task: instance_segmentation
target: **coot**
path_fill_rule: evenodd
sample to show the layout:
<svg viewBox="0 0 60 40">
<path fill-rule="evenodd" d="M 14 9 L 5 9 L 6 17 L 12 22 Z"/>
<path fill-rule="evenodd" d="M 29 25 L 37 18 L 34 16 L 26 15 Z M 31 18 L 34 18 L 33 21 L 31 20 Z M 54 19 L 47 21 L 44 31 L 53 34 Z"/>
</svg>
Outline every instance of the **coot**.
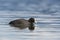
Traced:
<svg viewBox="0 0 60 40">
<path fill-rule="evenodd" d="M 21 29 L 29 28 L 29 30 L 34 30 L 36 28 L 34 27 L 35 19 L 33 18 L 28 19 L 30 20 L 20 19 L 14 20 L 8 23 L 12 26 L 17 27 Z"/>
</svg>

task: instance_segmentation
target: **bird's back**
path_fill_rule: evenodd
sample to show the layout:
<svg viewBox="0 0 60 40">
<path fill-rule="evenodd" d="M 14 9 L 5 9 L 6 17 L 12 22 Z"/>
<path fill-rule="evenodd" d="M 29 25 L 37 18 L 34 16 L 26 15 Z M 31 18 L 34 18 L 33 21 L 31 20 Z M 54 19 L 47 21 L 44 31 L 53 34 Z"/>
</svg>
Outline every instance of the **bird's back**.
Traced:
<svg viewBox="0 0 60 40">
<path fill-rule="evenodd" d="M 9 24 L 15 27 L 17 27 L 21 29 L 22 29 L 26 28 L 30 26 L 30 22 L 27 21 L 29 20 L 21 19 L 16 19 L 18 20 L 11 21 Z"/>
</svg>

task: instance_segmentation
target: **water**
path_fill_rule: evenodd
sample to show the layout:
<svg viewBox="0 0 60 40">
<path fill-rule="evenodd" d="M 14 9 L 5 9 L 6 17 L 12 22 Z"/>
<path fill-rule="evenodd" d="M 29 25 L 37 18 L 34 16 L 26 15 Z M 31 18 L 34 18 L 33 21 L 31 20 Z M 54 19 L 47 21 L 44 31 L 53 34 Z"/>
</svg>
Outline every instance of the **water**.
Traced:
<svg viewBox="0 0 60 40">
<path fill-rule="evenodd" d="M 59 40 L 60 38 L 60 1 L 58 0 L 0 0 L 0 40 Z M 23 30 L 17 29 L 19 28 L 11 27 L 8 23 L 11 21 L 17 19 L 21 19 L 22 18 L 27 20 L 32 17 L 33 17 L 35 18 L 35 30 L 33 31 L 28 30 L 28 28 L 27 28 Z"/>
<path fill-rule="evenodd" d="M 1 12 L 0 17 L 0 39 L 3 40 L 38 40 L 36 39 L 41 40 L 57 40 L 58 39 L 59 40 L 60 36 L 60 27 L 59 29 L 60 25 L 59 22 L 60 24 L 59 20 L 60 20 L 58 17 L 60 17 L 58 15 L 60 14 L 55 15 L 51 16 L 53 15 L 45 14 L 40 14 L 36 12 L 31 13 L 33 12 L 29 12 L 23 11 L 24 12 L 20 11 L 12 11 L 14 12 L 10 11 L 0 11 Z M 21 30 L 17 28 L 11 27 L 7 24 L 12 20 L 19 19 L 19 18 L 23 18 L 27 20 L 31 17 L 34 17 L 36 21 L 35 22 L 35 30 L 34 31 L 30 31 L 27 29 Z M 30 13 L 30 14 L 29 15 L 29 13 Z"/>
</svg>

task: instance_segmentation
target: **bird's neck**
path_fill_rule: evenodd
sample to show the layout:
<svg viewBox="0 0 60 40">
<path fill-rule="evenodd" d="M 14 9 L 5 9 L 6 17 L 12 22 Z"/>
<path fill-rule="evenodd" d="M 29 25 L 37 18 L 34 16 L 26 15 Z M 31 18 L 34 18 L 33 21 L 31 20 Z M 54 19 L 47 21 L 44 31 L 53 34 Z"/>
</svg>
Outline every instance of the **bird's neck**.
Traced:
<svg viewBox="0 0 60 40">
<path fill-rule="evenodd" d="M 33 25 L 35 24 L 31 23 L 31 27 L 35 26 Z"/>
</svg>

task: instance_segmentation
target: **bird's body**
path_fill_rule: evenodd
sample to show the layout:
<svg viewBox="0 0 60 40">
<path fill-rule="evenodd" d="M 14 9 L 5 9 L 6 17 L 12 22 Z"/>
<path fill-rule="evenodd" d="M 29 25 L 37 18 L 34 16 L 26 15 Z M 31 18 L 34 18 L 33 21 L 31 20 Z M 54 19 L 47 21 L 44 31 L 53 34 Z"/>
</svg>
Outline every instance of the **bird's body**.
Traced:
<svg viewBox="0 0 60 40">
<path fill-rule="evenodd" d="M 12 26 L 17 27 L 21 29 L 30 28 L 29 30 L 32 29 L 33 30 L 34 29 L 33 25 L 33 21 L 32 23 L 30 19 L 29 20 L 21 19 L 16 19 L 18 20 L 14 20 L 8 23 Z M 29 21 L 30 21 L 30 22 L 29 23 Z"/>
</svg>

